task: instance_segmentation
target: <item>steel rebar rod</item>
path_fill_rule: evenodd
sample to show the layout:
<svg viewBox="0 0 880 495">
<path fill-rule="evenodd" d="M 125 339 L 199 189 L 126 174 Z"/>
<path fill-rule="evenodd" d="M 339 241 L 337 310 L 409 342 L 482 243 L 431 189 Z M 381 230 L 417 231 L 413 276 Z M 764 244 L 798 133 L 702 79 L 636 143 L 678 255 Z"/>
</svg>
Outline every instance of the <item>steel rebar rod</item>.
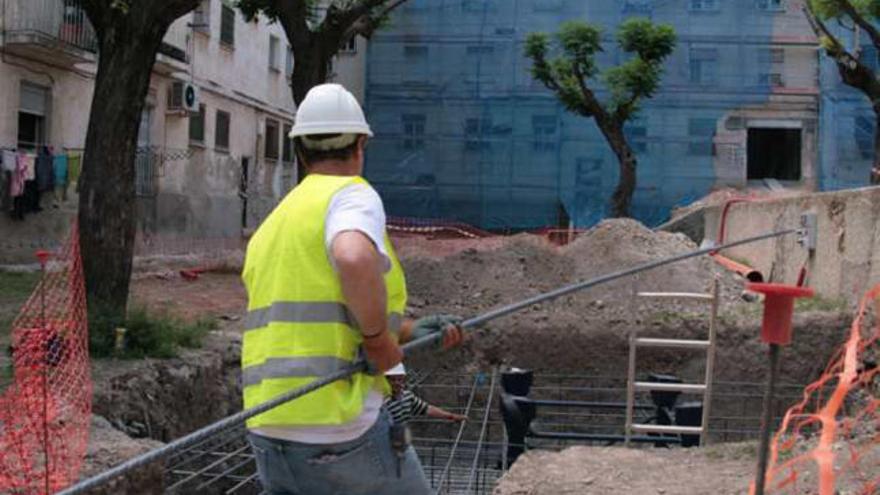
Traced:
<svg viewBox="0 0 880 495">
<path fill-rule="evenodd" d="M 459 427 L 459 430 L 455 440 L 451 448 L 451 452 L 437 484 L 441 488 L 448 475 L 457 449 L 461 441 L 466 426 L 466 422 L 462 422 Z M 479 376 L 475 376 L 466 407 L 464 415 L 468 417 L 479 383 Z M 441 489 L 437 489 L 437 493 L 441 493 Z"/>
<path fill-rule="evenodd" d="M 489 416 L 496 386 L 497 368 L 494 368 L 491 378 L 489 392 L 487 397 L 486 404 L 479 437 L 475 449 L 474 459 L 472 464 L 471 471 L 465 493 L 469 493 L 476 477 L 480 456 L 487 431 Z"/>
<path fill-rule="evenodd" d="M 99 486 L 127 472 L 157 461 L 207 438 L 219 432 L 230 429 L 243 423 L 248 419 L 268 411 L 339 380 L 347 378 L 355 373 L 367 371 L 368 365 L 365 360 L 359 360 L 351 365 L 316 380 L 307 385 L 280 395 L 258 406 L 245 410 L 206 426 L 159 448 L 128 460 L 104 472 L 79 482 L 58 493 L 58 495 L 74 495 Z M 501 307 L 465 321 L 460 325 L 466 329 L 476 327 L 498 318 L 517 312 L 525 308 L 644 271 L 696 257 L 743 245 L 796 233 L 798 229 L 787 229 L 759 235 L 650 262 L 570 285 L 511 304 Z M 436 345 L 443 335 L 436 333 L 405 344 L 402 348 L 405 354 L 416 350 Z"/>
</svg>

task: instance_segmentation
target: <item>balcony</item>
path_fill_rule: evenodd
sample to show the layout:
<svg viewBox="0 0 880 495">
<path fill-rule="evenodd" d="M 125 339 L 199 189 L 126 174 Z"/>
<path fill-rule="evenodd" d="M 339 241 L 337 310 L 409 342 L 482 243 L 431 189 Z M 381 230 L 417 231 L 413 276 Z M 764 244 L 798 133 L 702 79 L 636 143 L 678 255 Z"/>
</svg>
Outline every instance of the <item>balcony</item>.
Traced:
<svg viewBox="0 0 880 495">
<path fill-rule="evenodd" d="M 2 31 L 2 49 L 8 53 L 26 58 L 35 59 L 54 65 L 69 67 L 82 62 L 94 62 L 97 50 L 97 37 L 82 8 L 79 0 L 0 0 L 3 9 L 0 15 L 0 31 Z"/>
</svg>

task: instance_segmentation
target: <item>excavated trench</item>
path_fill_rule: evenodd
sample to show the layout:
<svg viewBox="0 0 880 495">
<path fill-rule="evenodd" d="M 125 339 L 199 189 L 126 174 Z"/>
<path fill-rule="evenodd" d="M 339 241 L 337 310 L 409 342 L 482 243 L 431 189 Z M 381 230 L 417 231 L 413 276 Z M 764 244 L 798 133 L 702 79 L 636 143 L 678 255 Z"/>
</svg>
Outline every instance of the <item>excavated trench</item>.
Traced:
<svg viewBox="0 0 880 495">
<path fill-rule="evenodd" d="M 691 304 L 642 302 L 631 297 L 634 291 L 706 291 L 717 276 L 723 292 L 719 322 L 716 380 L 736 384 L 760 384 L 765 380 L 766 348 L 759 340 L 760 304 L 741 301 L 742 282 L 719 269 L 709 259 L 694 259 L 528 309 L 478 330 L 462 349 L 447 352 L 423 351 L 407 359 L 414 373 L 454 376 L 455 387 L 424 387 L 420 390 L 431 403 L 457 408 L 467 401 L 467 376 L 489 372 L 495 367 L 514 366 L 533 370 L 537 376 L 578 375 L 580 388 L 609 387 L 603 380 L 625 380 L 629 333 L 638 330 L 640 336 L 691 339 L 706 338 L 708 308 Z M 424 244 L 400 240 L 399 248 L 408 278 L 412 317 L 443 311 L 471 317 L 497 306 L 593 276 L 694 249 L 696 245 L 681 235 L 652 232 L 634 221 L 606 221 L 566 248 L 551 248 L 525 236 L 516 236 L 499 245 L 454 250 L 437 255 L 426 250 Z M 148 438 L 166 442 L 240 410 L 238 382 L 240 342 L 235 322 L 211 337 L 205 349 L 187 353 L 180 359 L 132 363 L 97 363 L 94 414 L 105 417 L 111 425 L 135 438 Z M 781 382 L 802 385 L 815 378 L 844 338 L 850 315 L 839 312 L 801 312 L 795 316 L 795 340 L 782 354 Z M 698 353 L 658 349 L 640 355 L 639 372 L 672 373 L 687 382 L 701 382 L 705 358 Z M 729 417 L 757 415 L 760 401 L 746 405 L 733 394 L 713 401 L 714 414 Z M 416 434 L 425 437 L 454 436 L 457 429 L 429 424 Z M 149 482 L 142 482 L 129 493 L 143 493 Z M 561 385 L 557 398 L 572 398 Z M 468 429 L 469 441 L 482 433 Z M 118 486 L 111 493 L 127 493 L 126 488 Z M 97 461 L 90 472 L 105 468 Z M 161 491 L 158 478 L 154 490 Z"/>
</svg>

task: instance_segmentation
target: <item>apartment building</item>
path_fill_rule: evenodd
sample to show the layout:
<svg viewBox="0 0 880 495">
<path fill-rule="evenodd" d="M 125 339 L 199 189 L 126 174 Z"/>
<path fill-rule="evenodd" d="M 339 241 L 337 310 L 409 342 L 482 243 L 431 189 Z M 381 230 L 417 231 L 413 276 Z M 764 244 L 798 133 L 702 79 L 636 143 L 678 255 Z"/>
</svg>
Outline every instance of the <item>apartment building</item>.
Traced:
<svg viewBox="0 0 880 495">
<path fill-rule="evenodd" d="M 717 187 L 765 187 L 768 180 L 783 187 L 811 190 L 866 184 L 870 162 L 858 153 L 874 127 L 865 115 L 855 121 L 853 115 L 866 107 L 865 101 L 839 85 L 833 66 L 828 66 L 802 10 L 803 0 L 518 0 L 410 0 L 396 12 L 393 24 L 372 38 L 368 60 L 367 105 L 377 136 L 368 155 L 367 175 L 379 187 L 391 215 L 457 219 L 488 228 L 532 228 L 553 225 L 589 226 L 608 215 L 610 199 L 618 180 L 618 162 L 593 122 L 565 110 L 552 93 L 532 78 L 523 43 L 531 32 L 555 33 L 563 22 L 577 19 L 602 26 L 605 48 L 596 59 L 603 69 L 627 60 L 615 41 L 616 28 L 627 18 L 644 17 L 674 26 L 679 43 L 666 63 L 661 87 L 625 129 L 640 163 L 632 214 L 649 225 L 664 221 L 672 208 L 696 200 Z M 594 82 L 601 100 L 609 96 L 599 77 Z M 834 105 L 843 99 L 852 105 L 846 109 Z"/>
<path fill-rule="evenodd" d="M 155 62 L 138 140 L 136 193 L 140 216 L 140 235 L 179 236 L 205 238 L 238 236 L 242 229 L 253 228 L 297 181 L 292 149 L 286 135 L 294 121 L 295 107 L 288 84 L 294 60 L 281 25 L 262 18 L 249 23 L 227 0 L 204 0 L 197 10 L 178 19 L 169 30 Z M 69 154 L 74 161 L 83 152 L 97 60 L 95 35 L 78 0 L 0 0 L 0 109 L 0 148 L 29 151 L 48 147 L 54 154 Z M 350 86 L 356 94 L 363 94 L 363 67 L 364 39 L 355 39 L 337 58 L 334 64 L 336 79 Z M 40 214 L 26 215 L 24 222 L 40 222 L 76 209 L 76 197 L 72 187 L 65 201 L 43 200 Z M 5 214 L 0 229 L 16 232 Z"/>
</svg>

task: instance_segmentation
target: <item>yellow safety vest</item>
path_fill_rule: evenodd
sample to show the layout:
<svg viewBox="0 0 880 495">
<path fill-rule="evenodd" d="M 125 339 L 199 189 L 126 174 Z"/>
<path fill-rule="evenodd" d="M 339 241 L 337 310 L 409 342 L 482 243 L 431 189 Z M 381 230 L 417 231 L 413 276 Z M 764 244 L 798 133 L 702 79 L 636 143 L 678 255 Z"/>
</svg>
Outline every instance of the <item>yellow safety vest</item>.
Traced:
<svg viewBox="0 0 880 495">
<path fill-rule="evenodd" d="M 309 174 L 303 182 L 290 192 L 260 226 L 248 244 L 242 277 L 248 293 L 248 307 L 242 351 L 242 382 L 245 408 L 254 407 L 280 394 L 305 385 L 322 376 L 348 366 L 357 359 L 363 338 L 346 306 L 338 276 L 332 266 L 325 248 L 325 219 L 332 195 L 348 185 L 368 184 L 362 177 Z M 348 379 L 339 381 L 250 419 L 247 423 L 248 428 L 267 426 L 334 425 L 351 421 L 361 413 L 366 395 L 374 389 L 387 395 L 391 391 L 385 378 L 358 373 Z M 386 233 L 384 242 L 391 261 L 391 270 L 384 275 L 390 329 L 395 333 L 399 330 L 407 297 L 405 276 Z"/>
</svg>

